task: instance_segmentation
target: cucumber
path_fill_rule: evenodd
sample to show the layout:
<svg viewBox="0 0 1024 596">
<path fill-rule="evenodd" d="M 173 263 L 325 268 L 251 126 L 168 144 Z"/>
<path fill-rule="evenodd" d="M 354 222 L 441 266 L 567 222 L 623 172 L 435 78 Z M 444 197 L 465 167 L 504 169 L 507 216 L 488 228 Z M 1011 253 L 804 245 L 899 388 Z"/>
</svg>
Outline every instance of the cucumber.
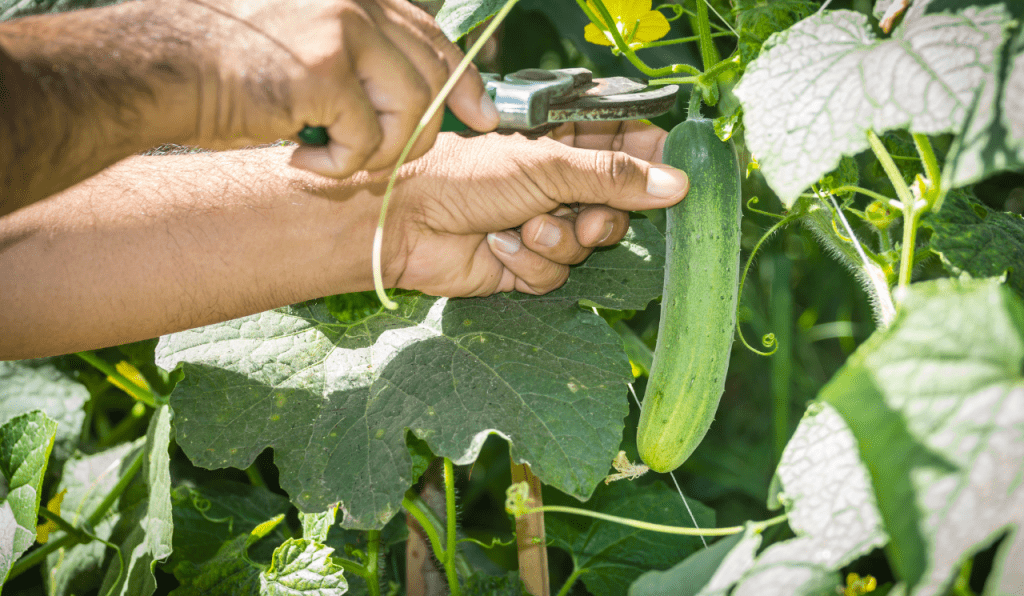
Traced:
<svg viewBox="0 0 1024 596">
<path fill-rule="evenodd" d="M 670 472 L 682 464 L 700 443 L 713 421 L 724 387 L 736 323 L 739 275 L 741 196 L 740 170 L 734 146 L 718 139 L 710 119 L 697 118 L 682 122 L 672 129 L 664 145 L 663 162 L 685 171 L 690 177 L 690 191 L 683 201 L 667 210 L 667 248 L 662 310 L 654 359 L 641 410 L 637 439 L 640 458 L 655 472 Z"/>
</svg>

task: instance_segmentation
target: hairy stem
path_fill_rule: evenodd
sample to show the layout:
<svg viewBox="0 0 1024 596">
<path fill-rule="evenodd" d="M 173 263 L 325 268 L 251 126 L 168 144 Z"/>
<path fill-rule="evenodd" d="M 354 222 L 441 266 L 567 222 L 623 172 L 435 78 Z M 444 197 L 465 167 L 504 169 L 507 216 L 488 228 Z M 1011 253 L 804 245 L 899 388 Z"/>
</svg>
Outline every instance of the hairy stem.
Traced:
<svg viewBox="0 0 1024 596">
<path fill-rule="evenodd" d="M 434 521 L 427 514 L 425 510 L 426 508 L 421 499 L 410 489 L 403 498 L 402 505 L 416 520 L 424 530 L 430 542 L 435 558 L 439 561 L 445 561 L 445 549 L 441 543 L 441 539 Z"/>
<path fill-rule="evenodd" d="M 367 533 L 368 541 L 366 554 L 365 567 L 366 574 L 365 578 L 371 596 L 380 596 L 380 582 L 378 574 L 381 530 L 369 530 Z"/>
<path fill-rule="evenodd" d="M 710 24 L 707 5 L 705 0 L 697 0 L 696 5 L 697 9 L 696 14 L 696 32 L 699 39 L 699 46 L 702 58 L 703 66 L 706 74 L 717 61 L 716 56 L 717 52 L 713 45 L 713 41 L 711 37 Z"/>
<path fill-rule="evenodd" d="M 928 186 L 925 197 L 931 210 L 940 211 L 945 194 L 941 179 L 941 170 L 932 145 L 926 134 L 914 133 L 912 137 L 923 164 Z"/>
<path fill-rule="evenodd" d="M 447 535 L 443 563 L 451 594 L 457 596 L 461 594 L 455 565 L 455 555 L 457 550 L 456 529 L 456 511 L 453 463 L 448 457 L 443 458 L 446 513 L 446 519 Z"/>
<path fill-rule="evenodd" d="M 867 134 L 871 148 L 894 188 L 903 206 L 903 237 L 898 284 L 900 292 L 896 299 L 900 301 L 910 283 L 914 259 L 914 253 L 917 227 L 920 216 L 927 208 L 927 204 L 918 205 L 897 166 L 879 138 L 874 132 L 869 130 Z"/>
</svg>

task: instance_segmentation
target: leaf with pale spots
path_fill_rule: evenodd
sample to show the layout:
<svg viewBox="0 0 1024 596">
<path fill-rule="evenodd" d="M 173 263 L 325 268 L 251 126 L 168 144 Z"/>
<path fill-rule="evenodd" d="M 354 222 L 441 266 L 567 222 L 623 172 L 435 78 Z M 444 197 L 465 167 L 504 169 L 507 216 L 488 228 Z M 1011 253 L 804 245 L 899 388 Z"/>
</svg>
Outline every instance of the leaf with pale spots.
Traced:
<svg viewBox="0 0 1024 596">
<path fill-rule="evenodd" d="M 746 144 L 759 163 L 766 180 L 787 207 L 791 207 L 802 192 L 838 164 L 842 156 L 852 156 L 868 148 L 867 131 L 881 132 L 899 128 L 927 134 L 959 131 L 966 120 L 979 88 L 994 85 L 1010 15 L 1001 5 L 971 7 L 956 13 L 929 14 L 897 27 L 890 39 L 880 39 L 874 34 L 866 16 L 845 10 L 817 13 L 769 39 L 734 91 L 743 107 Z"/>
<path fill-rule="evenodd" d="M 546 483 L 584 500 L 604 477 L 621 439 L 631 372 L 619 338 L 599 316 L 577 306 L 580 300 L 612 308 L 642 308 L 661 291 L 664 240 L 647 220 L 633 220 L 633 229 L 623 244 L 596 253 L 573 272 L 565 287 L 546 296 L 502 295 L 479 299 L 447 299 L 408 294 L 397 297 L 400 308 L 342 322 L 319 300 L 161 338 L 156 361 L 166 369 L 182 364 L 185 375 L 172 394 L 177 442 L 195 464 L 208 468 L 247 467 L 266 447 L 273 447 L 282 485 L 302 511 L 318 512 L 341 500 L 345 527 L 380 528 L 398 511 L 403 492 L 415 481 L 405 435 L 408 430 L 427 443 L 431 451 L 463 464 L 473 462 L 487 434 L 497 433 L 510 439 L 512 458 L 530 463 L 535 474 Z"/>
</svg>

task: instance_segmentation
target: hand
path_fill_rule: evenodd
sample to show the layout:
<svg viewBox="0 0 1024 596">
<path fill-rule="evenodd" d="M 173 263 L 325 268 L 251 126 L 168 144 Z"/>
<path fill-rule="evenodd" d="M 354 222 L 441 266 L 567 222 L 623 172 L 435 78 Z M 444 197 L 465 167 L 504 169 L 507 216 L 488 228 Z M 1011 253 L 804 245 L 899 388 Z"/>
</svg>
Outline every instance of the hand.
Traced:
<svg viewBox="0 0 1024 596">
<path fill-rule="evenodd" d="M 628 228 L 628 211 L 666 207 L 681 201 L 688 189 L 688 179 L 680 170 L 650 163 L 659 161 L 667 132 L 657 127 L 633 122 L 569 124 L 553 131 L 549 137 L 535 140 L 494 134 L 468 139 L 442 134 L 435 148 L 405 173 L 396 190 L 386 244 L 392 247 L 385 273 L 389 285 L 444 296 L 479 296 L 512 290 L 541 295 L 562 286 L 569 274 L 569 265 L 583 261 L 595 247 L 613 245 L 621 240 Z M 564 205 L 580 203 L 578 213 Z"/>
<path fill-rule="evenodd" d="M 343 178 L 361 169 L 380 170 L 392 166 L 428 106 L 464 55 L 446 39 L 430 15 L 404 0 L 190 0 L 204 11 L 210 32 L 199 45 L 211 90 L 200 87 L 198 137 L 192 142 L 215 148 L 238 147 L 293 137 L 306 125 L 326 127 L 331 140 L 326 147 L 300 146 L 293 155 L 291 165 L 329 176 Z M 456 116 L 478 132 L 496 128 L 499 116 L 474 66 L 470 66 L 448 97 L 448 104 Z M 420 137 L 407 161 L 417 158 L 431 147 L 444 117 L 440 110 Z"/>
</svg>

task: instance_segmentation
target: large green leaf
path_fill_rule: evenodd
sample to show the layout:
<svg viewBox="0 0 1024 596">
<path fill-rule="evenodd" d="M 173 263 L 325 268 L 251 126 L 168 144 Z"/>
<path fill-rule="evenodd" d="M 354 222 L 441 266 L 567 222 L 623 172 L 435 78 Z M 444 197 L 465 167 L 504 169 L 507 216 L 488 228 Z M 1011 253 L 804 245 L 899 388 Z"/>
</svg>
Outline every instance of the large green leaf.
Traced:
<svg viewBox="0 0 1024 596">
<path fill-rule="evenodd" d="M 67 490 L 62 503 L 61 516 L 73 525 L 80 526 L 89 518 L 126 471 L 138 450 L 142 448 L 143 439 L 135 443 L 125 443 L 94 455 L 80 455 L 68 461 L 57 492 Z M 47 594 L 51 596 L 63 596 L 86 593 L 96 590 L 101 583 L 108 564 L 118 565 L 117 556 L 107 556 L 107 545 L 99 541 L 93 541 L 86 544 L 79 544 L 57 550 L 47 557 L 48 574 L 46 574 Z M 108 540 L 121 515 L 115 511 L 111 511 L 92 527 L 92 534 L 103 540 Z M 57 540 L 61 533 L 57 531 L 50 539 Z"/>
<path fill-rule="evenodd" d="M 546 533 L 552 544 L 571 553 L 576 569 L 586 569 L 580 578 L 592 594 L 624 594 L 635 579 L 648 570 L 666 568 L 703 546 L 700 539 L 653 532 L 588 518 L 549 514 L 545 519 Z M 599 487 L 587 505 L 588 509 L 612 515 L 667 525 L 693 527 L 693 521 L 678 493 L 661 482 L 641 487 L 630 481 L 619 481 L 613 484 Z M 714 511 L 690 498 L 689 504 L 701 528 L 715 527 Z"/>
<path fill-rule="evenodd" d="M 992 210 L 964 191 L 954 190 L 948 193 L 940 212 L 928 214 L 922 221 L 922 225 L 932 230 L 930 248 L 940 256 L 945 267 L 956 276 L 964 272 L 974 277 L 993 277 L 1006 275 L 1008 285 L 1024 298 L 1024 219 L 1020 215 Z"/>
<path fill-rule="evenodd" d="M 856 441 L 844 421 L 832 407 L 826 404 L 811 404 L 784 451 L 775 476 L 780 490 L 774 498 L 786 507 L 788 522 L 797 537 L 768 547 L 759 555 L 734 591 L 732 596 L 798 596 L 818 594 L 823 590 L 833 593 L 840 580 L 836 570 L 887 542 L 867 471 L 860 459 Z"/>
<path fill-rule="evenodd" d="M 759 161 L 765 178 L 787 207 L 791 207 L 802 191 L 838 165 L 842 155 L 853 155 L 869 147 L 866 132 L 903 128 L 922 133 L 959 132 L 980 86 L 995 79 L 1009 15 L 1001 5 L 969 8 L 957 14 L 929 14 L 898 27 L 890 39 L 876 39 L 865 15 L 849 11 L 822 12 L 805 19 L 788 30 L 771 37 L 734 90 L 743 107 L 747 145 Z"/>
<path fill-rule="evenodd" d="M 36 538 L 37 515 L 40 503 L 42 483 L 58 424 L 39 410 L 13 417 L 0 427 L 0 587 L 6 579 L 14 562 L 32 545 Z"/>
<path fill-rule="evenodd" d="M 1024 29 L 1018 28 L 1016 35 L 1005 54 L 1005 60 L 998 77 L 987 81 L 976 97 L 969 115 L 947 158 L 943 181 L 948 186 L 961 186 L 978 181 L 993 173 L 1004 170 L 1021 169 L 1024 165 Z"/>
<path fill-rule="evenodd" d="M 0 362 L 0 424 L 20 414 L 35 410 L 41 410 L 58 423 L 52 456 L 59 462 L 66 461 L 74 452 L 78 445 L 85 416 L 83 406 L 90 396 L 86 387 L 58 369 L 51 359 Z"/>
<path fill-rule="evenodd" d="M 222 543 L 212 558 L 199 564 L 187 560 L 175 566 L 174 573 L 180 584 L 170 595 L 174 596 L 260 596 L 260 574 L 263 568 L 249 560 L 245 553 L 250 540 L 250 534 L 240 534 L 230 541 Z"/>
<path fill-rule="evenodd" d="M 893 568 L 915 595 L 941 594 L 967 556 L 989 544 L 992 539 L 1008 531 L 987 584 L 986 594 L 1013 594 L 1024 582 L 1024 540 L 1020 527 L 1024 519 L 1024 391 L 1024 306 L 1015 294 L 996 280 L 943 280 L 912 285 L 892 326 L 868 339 L 820 394 L 840 411 L 857 438 L 862 458 L 868 466 L 891 542 L 887 550 Z"/>
<path fill-rule="evenodd" d="M 487 434 L 498 433 L 511 440 L 513 458 L 528 462 L 542 481 L 584 500 L 603 477 L 620 441 L 627 406 L 625 385 L 633 378 L 619 338 L 600 317 L 576 306 L 581 298 L 606 307 L 641 308 L 660 291 L 664 241 L 647 221 L 639 220 L 626 243 L 593 255 L 583 267 L 575 268 L 567 286 L 546 296 L 500 295 L 482 299 L 441 299 L 416 295 L 400 297 L 401 309 L 343 324 L 317 301 L 164 337 L 157 350 L 158 364 L 169 369 L 183 361 L 185 376 L 172 393 L 178 442 L 192 461 L 205 468 L 246 467 L 267 447 L 273 447 L 282 485 L 302 510 L 321 511 L 339 500 L 344 503 L 344 526 L 365 529 L 382 527 L 397 510 L 403 493 L 413 482 L 405 436 L 408 428 L 435 452 L 464 465 L 474 460 Z"/>
<path fill-rule="evenodd" d="M 108 596 L 146 596 L 156 590 L 156 582 L 152 572 L 157 562 L 167 558 L 172 550 L 173 521 L 168 451 L 171 431 L 169 407 L 165 405 L 156 410 L 151 419 L 145 441 L 141 477 L 136 479 L 140 486 L 135 490 L 129 489 L 122 495 L 119 505 L 120 520 L 113 530 L 110 540 L 119 546 L 124 565 L 113 564 L 109 567 L 100 592 Z"/>
</svg>

